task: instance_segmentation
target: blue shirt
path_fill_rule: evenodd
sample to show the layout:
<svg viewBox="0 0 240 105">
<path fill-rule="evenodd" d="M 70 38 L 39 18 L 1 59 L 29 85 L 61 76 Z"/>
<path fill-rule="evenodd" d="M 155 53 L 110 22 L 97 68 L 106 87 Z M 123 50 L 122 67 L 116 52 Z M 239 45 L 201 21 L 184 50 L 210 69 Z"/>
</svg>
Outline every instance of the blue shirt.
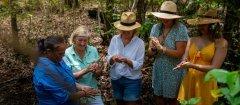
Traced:
<svg viewBox="0 0 240 105">
<path fill-rule="evenodd" d="M 87 45 L 85 54 L 83 58 L 80 58 L 79 54 L 75 51 L 74 45 L 70 46 L 70 47 L 66 49 L 64 58 L 63 59 L 70 68 L 71 66 L 71 69 L 73 73 L 84 69 L 85 68 L 86 68 L 95 61 L 99 59 L 99 57 L 97 49 L 95 47 L 88 45 Z M 97 84 L 98 84 L 96 79 L 94 75 L 92 75 L 94 74 L 90 72 L 84 75 L 76 81 L 79 83 L 89 86 L 94 87 L 92 88 L 97 88 Z"/>
<path fill-rule="evenodd" d="M 108 59 L 108 63 L 112 57 L 112 56 L 116 55 L 120 55 L 124 57 L 126 57 L 131 60 L 133 64 L 133 68 L 129 67 L 127 64 L 123 63 L 115 63 L 111 66 L 110 71 L 110 75 L 111 79 L 115 80 L 120 78 L 123 76 L 130 79 L 138 79 L 142 77 L 141 68 L 143 64 L 144 60 L 145 48 L 143 40 L 135 36 L 132 38 L 131 42 L 124 46 L 122 39 L 120 35 L 115 35 L 111 40 L 108 50 L 107 61 Z"/>
<path fill-rule="evenodd" d="M 75 81 L 75 79 L 72 73 L 68 67 L 63 61 L 56 63 L 53 62 L 49 59 L 45 57 L 39 57 L 38 62 L 34 69 L 33 80 L 35 90 L 39 103 L 39 105 L 73 105 L 69 100 L 69 95 L 77 91 Z"/>
</svg>

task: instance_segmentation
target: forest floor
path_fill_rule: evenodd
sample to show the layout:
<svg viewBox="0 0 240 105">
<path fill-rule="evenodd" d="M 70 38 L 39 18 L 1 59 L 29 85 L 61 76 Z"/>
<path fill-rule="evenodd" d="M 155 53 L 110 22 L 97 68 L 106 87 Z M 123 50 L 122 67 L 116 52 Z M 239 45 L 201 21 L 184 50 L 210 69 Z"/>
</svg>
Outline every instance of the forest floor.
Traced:
<svg viewBox="0 0 240 105">
<path fill-rule="evenodd" d="M 74 29 L 80 25 L 84 25 L 90 28 L 92 33 L 93 38 L 92 42 L 98 40 L 98 35 L 94 30 L 98 25 L 96 19 L 90 19 L 88 16 L 88 11 L 92 8 L 86 8 L 92 6 L 87 6 L 83 6 L 75 10 L 67 11 L 63 14 L 45 14 L 42 12 L 37 12 L 33 13 L 31 17 L 18 20 L 19 33 L 21 45 L 17 45 L 13 43 L 9 43 L 11 39 L 9 36 L 11 36 L 10 19 L 8 18 L 0 22 L 0 30 L 1 34 L 0 39 L 0 105 L 34 105 L 37 103 L 32 82 L 32 77 L 34 64 L 34 60 L 30 60 L 29 55 L 33 51 L 31 50 L 35 43 L 37 39 L 51 35 L 59 35 L 69 37 L 71 33 Z M 152 101 L 151 100 L 151 85 L 150 68 L 148 67 L 149 62 L 146 63 L 143 69 L 143 84 L 144 82 L 143 88 L 144 92 L 142 95 L 142 99 L 146 101 L 142 102 L 147 105 L 151 105 Z M 111 92 L 109 91 L 110 85 L 106 85 L 109 80 L 107 73 L 105 76 L 101 77 L 100 83 L 101 87 L 100 88 L 104 97 L 105 102 L 110 105 L 112 102 Z M 14 53 L 16 47 L 21 48 L 21 54 Z M 103 46 L 97 46 L 102 50 L 106 50 L 107 47 Z M 28 43 L 25 42 L 28 41 Z"/>
</svg>

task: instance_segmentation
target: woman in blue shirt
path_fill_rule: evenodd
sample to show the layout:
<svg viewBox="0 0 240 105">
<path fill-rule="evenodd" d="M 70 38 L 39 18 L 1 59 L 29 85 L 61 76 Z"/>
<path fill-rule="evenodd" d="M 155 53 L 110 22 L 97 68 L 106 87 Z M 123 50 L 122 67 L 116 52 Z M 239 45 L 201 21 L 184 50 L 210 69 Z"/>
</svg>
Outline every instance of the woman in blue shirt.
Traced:
<svg viewBox="0 0 240 105">
<path fill-rule="evenodd" d="M 33 80 L 35 90 L 38 100 L 38 104 L 41 105 L 74 105 L 74 104 L 78 98 L 83 97 L 87 97 L 96 95 L 98 91 L 87 86 L 81 85 L 75 82 L 75 79 L 71 71 L 68 67 L 62 60 L 62 58 L 65 52 L 66 46 L 66 44 L 63 38 L 59 36 L 50 36 L 45 39 L 40 40 L 38 43 L 38 49 L 40 56 L 34 69 Z"/>
<path fill-rule="evenodd" d="M 101 74 L 101 72 L 100 67 L 99 67 L 97 62 L 99 58 L 98 52 L 96 48 L 90 45 L 88 45 L 88 41 L 90 36 L 89 34 L 90 34 L 86 27 L 82 26 L 79 26 L 71 35 L 69 40 L 71 45 L 71 46 L 66 49 L 64 58 L 63 58 L 66 63 L 71 69 L 75 77 L 76 79 L 77 77 L 77 82 L 91 87 L 95 89 L 98 89 L 96 77 L 97 76 Z M 84 103 L 88 105 L 103 105 L 103 103 L 101 95 L 100 94 L 92 98 L 88 98 L 84 100 L 82 98 L 79 102 Z"/>
</svg>

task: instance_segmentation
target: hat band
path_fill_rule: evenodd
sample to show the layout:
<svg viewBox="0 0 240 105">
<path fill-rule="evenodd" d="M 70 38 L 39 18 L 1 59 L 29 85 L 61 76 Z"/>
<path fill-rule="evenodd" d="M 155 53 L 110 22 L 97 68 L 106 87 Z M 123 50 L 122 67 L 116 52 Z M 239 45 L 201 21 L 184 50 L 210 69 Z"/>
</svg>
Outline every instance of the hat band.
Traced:
<svg viewBox="0 0 240 105">
<path fill-rule="evenodd" d="M 121 25 L 127 26 L 131 26 L 135 25 L 136 22 L 130 23 L 126 23 L 120 22 Z"/>
<path fill-rule="evenodd" d="M 176 15 L 176 12 L 172 12 L 163 10 L 160 10 L 161 13 L 164 13 Z"/>
<path fill-rule="evenodd" d="M 198 17 L 207 18 L 217 19 L 217 17 L 215 16 L 211 16 L 201 15 Z"/>
</svg>

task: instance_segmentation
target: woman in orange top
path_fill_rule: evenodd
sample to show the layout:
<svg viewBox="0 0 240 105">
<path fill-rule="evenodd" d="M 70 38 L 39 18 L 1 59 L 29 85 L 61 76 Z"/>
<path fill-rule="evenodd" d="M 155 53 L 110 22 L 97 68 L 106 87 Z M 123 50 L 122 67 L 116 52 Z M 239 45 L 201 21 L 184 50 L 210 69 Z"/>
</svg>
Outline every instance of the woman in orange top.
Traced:
<svg viewBox="0 0 240 105">
<path fill-rule="evenodd" d="M 189 69 L 182 83 L 179 94 L 179 99 L 182 100 L 187 100 L 191 98 L 198 97 L 202 98 L 201 99 L 198 105 L 212 105 L 216 100 L 213 96 L 212 98 L 210 91 L 217 88 L 217 84 L 216 81 L 206 82 L 204 82 L 204 78 L 207 72 L 212 69 L 216 68 L 220 68 L 226 56 L 227 52 L 227 46 L 228 44 L 226 40 L 219 34 L 220 28 L 219 19 L 209 18 L 199 18 L 195 19 L 190 19 L 186 21 L 190 25 L 197 25 L 199 29 L 200 35 L 200 36 L 190 38 L 187 45 L 182 61 L 180 64 L 178 64 L 177 68 L 189 68 Z M 209 16 L 213 17 L 214 14 L 217 15 L 217 11 L 213 10 L 208 10 L 203 16 L 209 17 Z"/>
</svg>

